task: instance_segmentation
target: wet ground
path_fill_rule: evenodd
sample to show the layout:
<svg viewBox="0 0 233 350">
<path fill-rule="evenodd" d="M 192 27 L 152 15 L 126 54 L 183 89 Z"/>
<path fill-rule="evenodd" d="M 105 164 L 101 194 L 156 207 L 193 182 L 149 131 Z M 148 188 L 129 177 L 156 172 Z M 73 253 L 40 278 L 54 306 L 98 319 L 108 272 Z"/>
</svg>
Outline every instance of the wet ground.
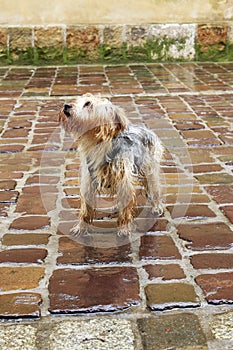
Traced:
<svg viewBox="0 0 233 350">
<path fill-rule="evenodd" d="M 1 219 L 0 284 L 0 349 L 120 349 L 233 349 L 233 113 L 233 64 L 187 64 L 144 64 L 121 66 L 24 67 L 1 67 L 0 72 L 0 214 Z M 133 123 L 144 123 L 160 137 L 166 149 L 165 158 L 162 164 L 162 181 L 166 210 L 159 220 L 151 215 L 143 190 L 138 189 L 136 216 L 136 232 L 129 238 L 119 239 L 115 233 L 115 218 L 107 209 L 114 198 L 100 197 L 98 201 L 99 206 L 90 236 L 74 240 L 68 236 L 69 229 L 73 226 L 80 206 L 79 189 L 79 160 L 76 152 L 77 144 L 59 128 L 57 117 L 59 109 L 64 102 L 74 100 L 75 96 L 87 92 L 109 97 L 113 102 L 122 106 Z"/>
</svg>

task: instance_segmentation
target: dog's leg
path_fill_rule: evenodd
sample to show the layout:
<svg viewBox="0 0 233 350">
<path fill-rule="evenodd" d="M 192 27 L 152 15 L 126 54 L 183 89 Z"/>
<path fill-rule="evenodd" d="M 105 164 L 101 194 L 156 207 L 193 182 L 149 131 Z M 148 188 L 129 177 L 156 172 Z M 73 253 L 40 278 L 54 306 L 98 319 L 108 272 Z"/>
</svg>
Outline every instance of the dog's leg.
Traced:
<svg viewBox="0 0 233 350">
<path fill-rule="evenodd" d="M 81 196 L 81 205 L 78 222 L 71 230 L 71 235 L 74 236 L 78 236 L 88 234 L 88 225 L 91 224 L 94 218 L 95 212 L 95 188 L 91 180 L 91 178 L 88 172 L 85 172 L 85 177 L 84 174 L 82 175 L 80 192 Z"/>
<path fill-rule="evenodd" d="M 155 161 L 154 165 L 144 169 L 145 174 L 144 185 L 150 202 L 152 207 L 152 213 L 158 216 L 162 215 L 163 211 L 163 206 L 162 201 L 160 179 L 160 169 L 159 165 Z"/>
<path fill-rule="evenodd" d="M 132 227 L 131 227 L 134 216 L 133 215 L 133 210 L 135 203 L 135 190 L 133 186 L 131 177 L 126 174 L 122 180 L 120 182 L 117 187 L 117 200 L 119 212 L 118 217 L 117 223 L 118 229 L 118 234 L 119 236 L 123 236 L 130 235 Z"/>
</svg>

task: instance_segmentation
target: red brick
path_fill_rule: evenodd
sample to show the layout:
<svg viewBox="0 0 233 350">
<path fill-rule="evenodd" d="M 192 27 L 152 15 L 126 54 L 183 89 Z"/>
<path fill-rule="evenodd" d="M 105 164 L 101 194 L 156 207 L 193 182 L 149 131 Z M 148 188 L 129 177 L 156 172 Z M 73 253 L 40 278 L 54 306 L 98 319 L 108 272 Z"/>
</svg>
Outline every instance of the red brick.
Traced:
<svg viewBox="0 0 233 350">
<path fill-rule="evenodd" d="M 141 237 L 140 253 L 140 259 L 150 260 L 151 259 L 181 259 L 181 256 L 176 246 L 171 237 L 165 236 L 158 236 L 146 235 Z"/>
<path fill-rule="evenodd" d="M 44 228 L 49 226 L 50 224 L 50 220 L 48 217 L 44 216 L 24 216 L 14 220 L 13 222 L 10 226 L 11 229 L 33 230 Z"/>
<path fill-rule="evenodd" d="M 131 267 L 112 267 L 110 268 L 101 268 L 81 270 L 69 269 L 63 269 L 55 270 L 50 280 L 49 288 L 50 296 L 50 305 L 49 312 L 54 313 L 93 312 L 113 311 L 121 310 L 140 303 L 138 278 L 136 269 Z"/>
<path fill-rule="evenodd" d="M 185 278 L 186 277 L 182 268 L 177 264 L 157 264 L 155 265 L 148 265 L 144 266 L 144 268 L 148 274 L 149 275 L 149 279 L 158 278 L 162 278 L 162 280 L 181 279 Z"/>
<path fill-rule="evenodd" d="M 56 209 L 56 204 L 57 196 L 54 194 L 49 193 L 43 194 L 33 195 L 32 197 L 31 193 L 22 193 L 19 198 L 16 209 L 16 212 L 23 212 L 27 214 L 46 214 L 50 211 Z"/>
<path fill-rule="evenodd" d="M 29 245 L 47 245 L 49 240 L 50 236 L 49 234 L 42 234 L 38 233 L 34 234 L 29 233 L 21 234 L 16 233 L 12 234 L 5 234 L 2 239 L 2 244 L 8 246 L 13 246 L 24 245 L 22 246 Z"/>
<path fill-rule="evenodd" d="M 1 181 L 0 182 L 0 190 L 14 190 L 16 186 L 16 184 L 17 184 L 15 180 L 10 180 L 4 181 L 5 180 Z"/>
<path fill-rule="evenodd" d="M 28 133 L 29 133 L 29 129 L 22 128 L 24 129 L 16 129 L 6 130 L 2 136 L 4 138 L 23 138 L 27 137 Z"/>
<path fill-rule="evenodd" d="M 179 225 L 177 229 L 178 229 L 178 234 L 181 239 L 187 241 L 186 245 L 188 249 L 197 250 L 228 249 L 232 247 L 233 241 L 233 233 L 227 225 L 223 223 L 210 223 L 208 224 L 189 224 Z"/>
<path fill-rule="evenodd" d="M 205 297 L 208 302 L 212 304 L 233 303 L 233 272 L 226 272 L 224 273 L 219 273 L 199 275 L 195 280 L 202 289 L 204 293 Z"/>
<path fill-rule="evenodd" d="M 0 145 L 0 153 L 13 153 L 20 152 L 24 149 L 24 145 L 20 145 L 12 144 L 14 145 L 9 144 L 7 145 Z"/>
<path fill-rule="evenodd" d="M 222 254 L 218 252 L 219 253 L 205 254 L 201 254 L 195 255 L 191 257 L 191 262 L 195 269 L 233 269 L 233 254 Z"/>
<path fill-rule="evenodd" d="M 166 208 L 170 211 L 172 219 L 173 218 L 199 218 L 214 217 L 217 215 L 206 205 L 195 205 L 189 204 L 191 205 L 179 204 L 181 205 L 177 204 L 174 206 L 169 206 Z"/>
<path fill-rule="evenodd" d="M 10 318 L 20 318 L 29 317 L 36 318 L 40 317 L 40 309 L 39 305 L 42 303 L 42 299 L 40 294 L 27 292 L 21 292 L 23 293 L 5 294 L 0 295 L 0 317 L 9 319 Z"/>
<path fill-rule="evenodd" d="M 0 263 L 5 263 L 9 262 L 16 263 L 42 263 L 46 257 L 47 255 L 47 250 L 45 249 L 38 249 L 32 248 L 28 249 L 24 249 L 20 248 L 22 249 L 11 249 L 0 252 Z"/>
<path fill-rule="evenodd" d="M 218 164 L 201 164 L 199 165 L 195 165 L 189 168 L 190 171 L 196 174 L 200 173 L 204 173 L 217 172 L 221 171 L 224 169 Z"/>
<path fill-rule="evenodd" d="M 232 206 L 228 205 L 230 206 L 225 206 L 221 207 L 221 209 L 226 217 L 228 218 L 231 223 L 233 223 L 233 206 L 231 205 Z"/>
<path fill-rule="evenodd" d="M 121 238 L 114 234 L 115 235 L 101 235 L 97 235 L 90 236 L 84 237 L 80 237 L 79 242 L 74 241 L 66 237 L 62 237 L 60 240 L 59 249 L 60 256 L 58 258 L 58 264 L 78 264 L 111 263 L 132 262 L 130 244 L 127 238 Z"/>
<path fill-rule="evenodd" d="M 15 203 L 17 199 L 19 193 L 16 191 L 0 191 L 0 203 Z"/>
<path fill-rule="evenodd" d="M 219 186 L 210 186 L 206 187 L 206 189 L 218 204 L 221 204 L 232 203 L 233 199 L 233 185 L 221 185 Z"/>
</svg>

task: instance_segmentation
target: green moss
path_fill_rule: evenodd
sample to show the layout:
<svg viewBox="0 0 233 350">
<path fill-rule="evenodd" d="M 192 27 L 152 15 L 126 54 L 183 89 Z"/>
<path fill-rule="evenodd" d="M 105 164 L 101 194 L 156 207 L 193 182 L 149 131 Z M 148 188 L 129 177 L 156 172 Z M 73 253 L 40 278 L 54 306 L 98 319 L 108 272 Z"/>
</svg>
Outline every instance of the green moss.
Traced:
<svg viewBox="0 0 233 350">
<path fill-rule="evenodd" d="M 202 61 L 225 62 L 229 62 L 233 61 L 233 44 L 228 41 L 227 42 L 224 47 L 224 44 L 220 44 L 212 45 L 211 46 L 207 48 L 203 48 L 203 47 L 197 44 L 195 48 L 196 56 L 195 60 Z"/>
<path fill-rule="evenodd" d="M 41 62 L 48 63 L 48 64 L 61 62 L 63 59 L 63 49 L 61 48 L 35 48 L 34 51 L 33 63 L 36 64 L 40 63 Z"/>
<path fill-rule="evenodd" d="M 25 64 L 23 65 L 32 64 L 34 55 L 33 48 L 29 47 L 29 48 L 21 50 L 17 49 L 11 50 L 8 52 L 7 53 L 7 63 L 10 64 Z"/>
<path fill-rule="evenodd" d="M 80 48 L 78 49 L 60 48 L 30 48 L 23 50 L 0 51 L 0 65 L 13 64 L 18 64 L 22 65 L 33 64 L 39 65 L 54 64 L 89 64 L 93 63 L 112 64 L 138 62 L 155 62 L 178 61 L 171 54 L 171 47 L 176 46 L 176 51 L 180 51 L 184 49 L 186 44 L 186 38 L 182 38 L 178 40 L 172 39 L 165 36 L 164 37 L 156 40 L 149 40 L 144 44 L 140 46 L 130 45 L 129 43 L 125 43 L 120 47 L 112 47 L 103 44 L 96 50 L 88 50 Z M 225 46 L 223 44 L 219 45 L 214 45 L 204 50 L 203 47 L 196 45 L 195 50 L 196 53 L 195 60 L 204 61 L 223 61 L 221 62 L 233 61 L 233 44 L 228 42 L 227 42 Z M 180 56 L 179 61 L 183 61 L 186 60 L 181 58 Z"/>
</svg>

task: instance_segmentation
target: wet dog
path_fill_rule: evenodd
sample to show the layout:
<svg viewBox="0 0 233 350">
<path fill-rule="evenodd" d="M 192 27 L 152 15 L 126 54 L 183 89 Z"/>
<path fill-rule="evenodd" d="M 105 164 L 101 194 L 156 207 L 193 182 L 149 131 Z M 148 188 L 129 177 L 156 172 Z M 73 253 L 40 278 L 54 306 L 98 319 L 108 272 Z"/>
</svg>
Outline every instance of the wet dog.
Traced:
<svg viewBox="0 0 233 350">
<path fill-rule="evenodd" d="M 81 183 L 80 187 L 81 199 L 81 208 L 78 222 L 71 231 L 71 234 L 75 236 L 87 234 L 89 225 L 93 222 L 95 211 L 95 199 L 97 193 L 104 194 L 115 195 L 117 204 L 118 214 L 117 224 L 118 230 L 118 235 L 127 235 L 131 233 L 134 216 L 134 208 L 136 196 L 135 184 L 140 183 L 145 189 L 151 205 L 152 214 L 158 215 L 162 214 L 160 176 L 160 163 L 163 153 L 163 147 L 158 137 L 151 131 L 142 125 L 137 125 L 131 124 L 127 118 L 123 109 L 111 103 L 108 99 L 96 97 L 90 94 L 86 94 L 77 98 L 75 104 L 64 104 L 59 114 L 59 118 L 60 122 L 66 131 L 74 135 L 78 140 L 78 146 L 81 162 Z"/>
</svg>

